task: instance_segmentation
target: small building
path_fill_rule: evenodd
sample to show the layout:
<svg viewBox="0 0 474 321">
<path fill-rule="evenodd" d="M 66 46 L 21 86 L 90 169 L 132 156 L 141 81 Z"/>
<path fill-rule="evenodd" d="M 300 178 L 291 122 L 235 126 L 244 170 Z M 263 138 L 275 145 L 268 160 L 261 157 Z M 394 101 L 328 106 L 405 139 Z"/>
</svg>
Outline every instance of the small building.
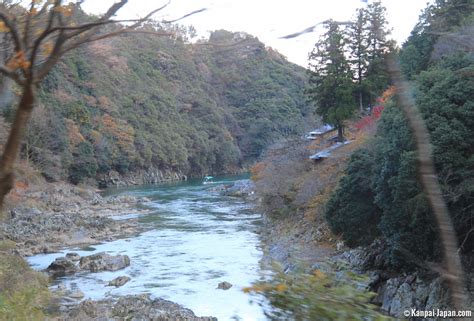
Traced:
<svg viewBox="0 0 474 321">
<path fill-rule="evenodd" d="M 350 143 L 352 142 L 350 141 L 346 141 L 344 142 L 338 142 L 335 144 L 317 153 L 310 156 L 309 155 L 309 159 L 316 161 L 331 157 L 332 152 L 337 149 L 341 147 Z"/>
<path fill-rule="evenodd" d="M 335 127 L 329 124 L 324 124 L 324 125 L 320 127 L 315 129 L 307 134 L 305 137 L 305 139 L 310 140 L 314 140 L 324 136 L 327 133 L 335 131 L 336 129 Z"/>
</svg>

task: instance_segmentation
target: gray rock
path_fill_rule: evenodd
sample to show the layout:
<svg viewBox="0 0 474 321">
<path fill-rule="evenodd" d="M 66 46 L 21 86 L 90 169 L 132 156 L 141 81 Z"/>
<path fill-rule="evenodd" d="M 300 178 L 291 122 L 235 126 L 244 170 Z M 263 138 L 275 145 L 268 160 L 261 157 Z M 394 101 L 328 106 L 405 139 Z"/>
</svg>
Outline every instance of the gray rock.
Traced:
<svg viewBox="0 0 474 321">
<path fill-rule="evenodd" d="M 403 311 L 411 309 L 414 307 L 414 292 L 409 284 L 405 282 L 405 283 L 401 284 L 391 302 L 390 307 L 390 314 L 397 317 L 403 318 Z"/>
<path fill-rule="evenodd" d="M 233 285 L 231 283 L 224 281 L 225 282 L 220 282 L 217 287 L 217 289 L 227 290 L 231 288 Z"/>
<path fill-rule="evenodd" d="M 336 246 L 336 250 L 339 251 L 343 250 L 345 246 L 345 245 L 343 241 L 338 241 L 340 242 L 337 242 Z"/>
<path fill-rule="evenodd" d="M 66 258 L 70 260 L 75 262 L 80 260 L 80 255 L 76 253 L 72 252 L 66 254 Z"/>
<path fill-rule="evenodd" d="M 233 185 L 229 186 L 225 186 L 223 191 L 220 193 L 227 196 L 244 197 L 255 195 L 255 185 L 250 179 L 246 179 L 244 180 L 240 180 L 233 183 Z"/>
<path fill-rule="evenodd" d="M 426 303 L 426 310 L 436 309 L 440 309 L 445 308 L 449 305 L 448 304 L 449 297 L 446 289 L 442 286 L 442 282 L 439 277 L 429 284 L 429 294 Z"/>
<path fill-rule="evenodd" d="M 81 299 L 85 296 L 83 292 L 78 289 L 73 291 L 67 295 L 70 298 L 77 299 Z"/>
<path fill-rule="evenodd" d="M 52 274 L 54 276 L 52 277 L 57 277 L 75 273 L 79 270 L 78 269 L 75 263 L 68 259 L 64 257 L 60 257 L 56 259 L 47 267 L 46 271 Z"/>
<path fill-rule="evenodd" d="M 107 271 L 114 271 L 122 269 L 130 265 L 130 258 L 126 255 L 120 255 L 112 256 L 104 252 L 101 252 L 96 254 L 80 258 L 79 267 L 83 270 L 88 270 L 92 272 Z"/>
<path fill-rule="evenodd" d="M 113 286 L 118 287 L 122 286 L 127 283 L 127 282 L 131 280 L 130 277 L 126 276 L 120 276 L 112 280 L 108 283 L 108 286 Z"/>
<path fill-rule="evenodd" d="M 382 287 L 379 291 L 379 294 L 381 298 L 382 305 L 381 309 L 386 312 L 390 312 L 391 307 L 393 298 L 397 292 L 398 288 L 400 285 L 400 280 L 397 278 L 392 278 L 394 279 L 389 279 Z"/>
<path fill-rule="evenodd" d="M 197 317 L 191 310 L 173 302 L 161 299 L 151 299 L 149 295 L 146 294 L 142 295 L 137 295 L 120 297 L 117 301 L 110 299 L 98 301 L 85 300 L 78 305 L 71 306 L 68 310 L 62 312 L 61 319 L 71 321 L 82 321 L 86 320 L 93 321 L 121 321 L 126 320 L 143 321 L 147 320 L 174 321 L 217 321 L 217 318 L 211 317 Z"/>
</svg>

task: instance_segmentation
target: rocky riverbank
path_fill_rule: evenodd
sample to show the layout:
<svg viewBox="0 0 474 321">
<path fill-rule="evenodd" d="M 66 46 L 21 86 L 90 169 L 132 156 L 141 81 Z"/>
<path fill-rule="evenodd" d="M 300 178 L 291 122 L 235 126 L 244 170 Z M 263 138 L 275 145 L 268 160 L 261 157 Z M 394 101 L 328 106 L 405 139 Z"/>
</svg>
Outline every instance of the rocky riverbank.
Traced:
<svg viewBox="0 0 474 321">
<path fill-rule="evenodd" d="M 305 216 L 303 212 L 295 211 L 291 216 L 275 218 L 271 215 L 265 214 L 265 209 L 257 193 L 253 192 L 254 198 L 263 213 L 262 237 L 265 255 L 263 263 L 268 266 L 276 261 L 285 272 L 300 271 L 312 272 L 317 269 L 324 270 L 337 266 L 336 271 L 332 271 L 336 277 L 345 271 L 367 277 L 360 288 L 370 290 L 377 294 L 371 302 L 379 307 L 385 314 L 404 319 L 404 312 L 411 309 L 424 310 L 440 309 L 449 310 L 449 294 L 442 278 L 436 273 L 427 269 L 411 273 L 402 273 L 389 270 L 384 268 L 382 242 L 376 242 L 369 247 L 353 249 L 346 248 L 343 243 L 334 238 L 323 220 L 315 221 Z M 474 273 L 468 271 L 468 287 L 472 288 L 474 281 Z M 241 194 L 236 186 L 226 187 L 221 193 L 237 190 L 236 195 Z"/>
<path fill-rule="evenodd" d="M 96 301 L 86 300 L 77 305 L 63 309 L 61 317 L 57 320 L 72 321 L 82 321 L 86 320 L 93 321 L 98 321 L 107 320 L 111 321 L 134 320 L 186 321 L 217 321 L 217 318 L 211 317 L 197 317 L 191 310 L 173 302 L 162 299 L 153 299 L 147 294 L 141 295 L 130 295 L 112 299 L 108 299 Z"/>
<path fill-rule="evenodd" d="M 219 193 L 225 196 L 240 197 L 245 199 L 251 202 L 256 200 L 255 185 L 250 179 L 243 179 L 234 182 L 230 184 L 221 184 L 211 188 L 209 191 Z"/>
<path fill-rule="evenodd" d="M 0 224 L 0 241 L 4 241 L 14 246 L 3 254 L 13 257 L 30 256 L 35 254 L 57 252 L 64 248 L 90 245 L 134 235 L 142 230 L 136 218 L 149 212 L 141 205 L 149 201 L 145 198 L 141 199 L 129 196 L 104 197 L 94 189 L 74 186 L 64 183 L 54 183 L 35 186 L 23 186 L 13 192 L 7 213 L 9 217 Z M 84 300 L 84 294 L 77 288 L 67 288 L 63 285 L 50 287 L 52 302 L 45 308 L 53 320 L 74 320 L 78 321 L 95 320 L 180 320 L 213 321 L 218 319 L 211 317 L 198 317 L 190 310 L 178 304 L 146 295 L 115 297 L 96 301 Z M 43 271 L 53 278 L 79 273 L 94 273 L 102 271 L 117 271 L 125 268 L 131 264 L 129 256 L 123 255 L 111 255 L 104 252 L 82 257 L 72 252 L 56 259 Z M 120 276 L 112 280 L 104 280 L 106 286 L 119 287 L 131 280 L 126 276 Z"/>
<path fill-rule="evenodd" d="M 145 214 L 148 210 L 138 208 L 139 204 L 147 201 L 128 196 L 104 197 L 92 189 L 76 187 L 63 183 L 56 183 L 23 190 L 19 196 L 19 201 L 8 212 L 11 218 L 0 224 L 0 238 L 16 242 L 16 251 L 23 256 L 28 256 L 39 253 L 55 252 L 64 247 L 92 244 L 138 233 L 139 229 L 136 218 L 119 219 L 125 215 L 133 217 Z"/>
<path fill-rule="evenodd" d="M 187 177 L 184 173 L 165 170 L 160 169 L 151 167 L 151 168 L 136 171 L 125 174 L 121 174 L 115 171 L 111 171 L 105 174 L 98 178 L 99 187 L 104 188 L 112 186 L 129 186 L 134 185 L 157 184 L 161 183 L 178 181 L 187 180 Z"/>
</svg>

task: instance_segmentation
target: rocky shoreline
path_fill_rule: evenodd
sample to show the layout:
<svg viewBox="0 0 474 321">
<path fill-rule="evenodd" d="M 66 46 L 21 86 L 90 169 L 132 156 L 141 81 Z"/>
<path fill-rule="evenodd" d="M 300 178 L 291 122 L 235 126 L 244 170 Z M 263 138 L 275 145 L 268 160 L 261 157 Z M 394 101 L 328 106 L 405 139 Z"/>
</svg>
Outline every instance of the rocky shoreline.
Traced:
<svg viewBox="0 0 474 321">
<path fill-rule="evenodd" d="M 147 169 L 139 170 L 125 174 L 121 174 L 115 171 L 111 171 L 107 173 L 98 178 L 98 183 L 101 188 L 104 188 L 112 186 L 130 186 L 135 185 L 156 184 L 168 182 L 185 181 L 189 178 L 184 174 L 185 173 L 159 169 L 151 167 Z"/>
<path fill-rule="evenodd" d="M 121 196 L 103 197 L 95 189 L 76 187 L 63 182 L 30 187 L 14 192 L 15 200 L 14 205 L 10 207 L 7 213 L 10 217 L 5 221 L 0 223 L 0 241 L 13 242 L 14 246 L 9 252 L 23 257 L 43 253 L 55 253 L 65 248 L 91 245 L 139 234 L 143 229 L 138 223 L 138 217 L 149 212 L 143 204 L 149 201 L 146 197 L 141 199 L 130 196 Z M 148 295 L 134 295 L 109 298 L 97 301 L 84 300 L 84 295 L 80 290 L 68 289 L 61 285 L 52 289 L 52 304 L 48 309 L 53 320 L 73 320 L 78 321 L 97 320 L 169 320 L 216 321 L 214 317 L 198 317 L 190 310 L 173 302 L 156 298 L 152 298 Z M 44 272 L 53 278 L 78 272 L 94 273 L 100 271 L 117 271 L 130 265 L 130 259 L 125 255 L 112 256 L 106 253 L 99 253 L 81 258 L 77 253 L 68 253 L 65 257 L 56 258 Z M 128 282 L 129 277 L 119 277 L 110 281 L 108 285 L 118 287 Z"/>
<path fill-rule="evenodd" d="M 140 209 L 139 205 L 147 200 L 142 200 L 129 196 L 103 197 L 93 189 L 81 188 L 63 183 L 55 183 L 23 191 L 19 203 L 9 210 L 10 219 L 0 224 L 0 238 L 16 242 L 16 252 L 23 256 L 30 256 L 35 254 L 56 252 L 65 247 L 94 244 L 132 235 L 140 232 L 136 217 L 147 213 L 147 209 Z M 121 219 L 126 216 L 136 218 Z"/>
<path fill-rule="evenodd" d="M 449 309 L 449 292 L 441 277 L 435 272 L 426 270 L 409 273 L 394 272 L 383 268 L 381 256 L 383 244 L 377 241 L 368 248 L 347 249 L 342 242 L 331 240 L 326 227 L 306 222 L 303 216 L 296 213 L 293 217 L 282 220 L 277 220 L 263 213 L 263 222 L 262 233 L 264 253 L 264 260 L 263 264 L 268 266 L 274 262 L 278 262 L 286 273 L 297 270 L 311 272 L 317 269 L 327 270 L 336 265 L 342 268 L 335 272 L 336 278 L 342 272 L 346 271 L 367 276 L 367 281 L 361 285 L 361 289 L 367 289 L 377 293 L 372 303 L 378 306 L 383 313 L 399 318 L 405 318 L 403 313 L 407 310 L 415 309 L 420 310 Z M 255 186 L 251 183 L 238 183 L 222 189 L 221 194 L 247 197 L 252 194 L 251 201 L 256 201 L 256 206 L 259 206 L 259 201 Z M 474 283 L 474 273 L 468 273 L 471 283 Z"/>
<path fill-rule="evenodd" d="M 96 301 L 86 300 L 63 311 L 59 320 L 64 321 L 85 321 L 83 320 L 96 321 L 108 320 L 112 321 L 133 320 L 187 321 L 217 321 L 217 318 L 211 317 L 198 317 L 190 310 L 176 303 L 162 299 L 153 299 L 147 294 L 141 295 L 130 295 L 117 298 L 107 299 Z"/>
</svg>

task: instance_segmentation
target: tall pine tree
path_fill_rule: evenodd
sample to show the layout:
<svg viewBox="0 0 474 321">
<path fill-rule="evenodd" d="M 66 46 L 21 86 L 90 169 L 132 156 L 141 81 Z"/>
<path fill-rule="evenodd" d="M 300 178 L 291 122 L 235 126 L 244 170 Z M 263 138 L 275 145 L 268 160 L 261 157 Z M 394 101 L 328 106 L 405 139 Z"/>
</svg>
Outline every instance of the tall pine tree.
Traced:
<svg viewBox="0 0 474 321">
<path fill-rule="evenodd" d="M 389 40 L 388 37 L 391 33 L 387 26 L 388 23 L 386 19 L 386 8 L 382 5 L 380 1 L 375 1 L 368 5 L 365 11 L 366 12 L 368 33 L 367 34 L 367 55 L 369 62 L 367 73 L 367 83 L 370 93 L 370 99 L 372 100 L 383 92 L 383 90 L 389 85 L 389 77 L 386 65 L 386 58 L 389 53 L 394 50 L 395 45 L 393 40 Z"/>
<path fill-rule="evenodd" d="M 363 112 L 364 103 L 369 103 L 366 101 L 366 93 L 367 89 L 364 81 L 367 75 L 368 64 L 368 52 L 367 52 L 369 40 L 368 39 L 367 12 L 363 9 L 358 9 L 353 23 L 349 24 L 347 28 L 347 33 L 349 38 L 349 42 L 348 46 L 350 55 L 350 62 L 354 71 L 354 79 L 357 83 L 357 93 L 360 112 Z"/>
<path fill-rule="evenodd" d="M 353 95 L 354 88 L 352 71 L 345 55 L 345 48 L 347 41 L 337 22 L 330 21 L 324 25 L 327 31 L 320 40 L 316 43 L 314 48 L 309 57 L 310 86 L 307 90 L 308 99 L 315 104 L 317 113 L 321 116 L 325 122 L 335 126 L 338 130 L 338 141 L 344 141 L 344 121 L 351 117 L 356 106 Z"/>
</svg>

